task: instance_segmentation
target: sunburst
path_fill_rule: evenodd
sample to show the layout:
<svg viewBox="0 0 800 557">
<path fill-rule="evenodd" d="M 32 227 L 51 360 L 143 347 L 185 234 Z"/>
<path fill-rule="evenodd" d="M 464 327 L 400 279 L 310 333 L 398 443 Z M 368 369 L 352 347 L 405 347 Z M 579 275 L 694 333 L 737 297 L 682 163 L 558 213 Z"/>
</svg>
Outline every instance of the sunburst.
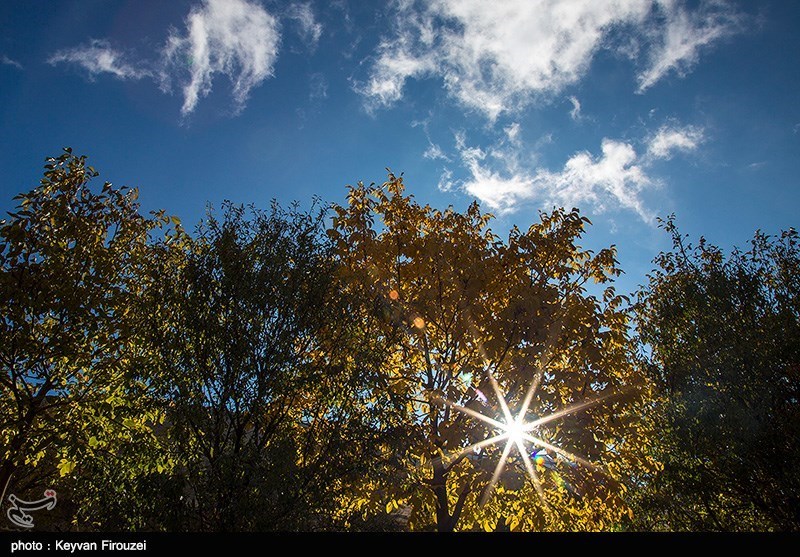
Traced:
<svg viewBox="0 0 800 557">
<path fill-rule="evenodd" d="M 512 452 L 516 449 L 520 456 L 538 494 L 545 507 L 549 508 L 545 499 L 541 480 L 526 448 L 526 443 L 557 454 L 571 461 L 593 469 L 598 469 L 597 465 L 580 456 L 548 442 L 533 434 L 540 426 L 567 415 L 583 410 L 615 395 L 615 393 L 609 393 L 593 399 L 572 405 L 543 417 L 530 421 L 524 421 L 542 378 L 542 371 L 540 367 L 527 391 L 522 403 L 514 416 L 497 381 L 489 369 L 486 372 L 503 414 L 502 419 L 498 419 L 445 399 L 441 401 L 454 409 L 487 424 L 498 433 L 486 439 L 466 447 L 453 456 L 457 458 L 478 449 L 506 442 L 489 484 L 485 490 L 481 499 L 481 504 L 485 503 L 491 495 L 501 475 Z"/>
</svg>

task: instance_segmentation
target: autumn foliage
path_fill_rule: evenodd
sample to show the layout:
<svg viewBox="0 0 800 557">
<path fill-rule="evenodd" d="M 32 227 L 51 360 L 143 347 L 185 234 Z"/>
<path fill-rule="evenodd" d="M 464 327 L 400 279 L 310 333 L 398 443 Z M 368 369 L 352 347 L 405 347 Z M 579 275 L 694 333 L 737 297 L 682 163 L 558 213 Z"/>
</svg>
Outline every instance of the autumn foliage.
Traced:
<svg viewBox="0 0 800 557">
<path fill-rule="evenodd" d="M 402 178 L 393 175 L 380 187 L 351 187 L 346 206 L 334 206 L 333 230 L 327 231 L 334 243 L 349 297 L 364 301 L 360 310 L 364 325 L 380 337 L 387 355 L 381 378 L 395 405 L 403 407 L 407 444 L 396 456 L 403 465 L 391 489 L 387 510 L 409 505 L 411 528 L 542 530 L 602 529 L 615 523 L 627 509 L 622 498 L 625 488 L 620 477 L 647 464 L 638 457 L 645 442 L 630 410 L 646 388 L 634 365 L 623 300 L 609 285 L 599 299 L 586 293 L 586 283 L 607 284 L 618 273 L 613 248 L 594 254 L 576 245 L 588 221 L 576 211 L 555 210 L 524 232 L 514 227 L 505 241 L 490 230 L 492 216 L 481 212 L 474 202 L 465 213 L 422 206 L 405 194 Z M 493 395 L 489 374 L 494 375 L 511 408 L 519 407 L 531 382 L 541 382 L 527 418 L 544 416 L 614 392 L 617 397 L 549 423 L 541 433 L 551 443 L 596 464 L 594 468 L 563 464 L 555 471 L 541 469 L 542 497 L 519 457 L 509 461 L 492 495 L 481 505 L 502 446 L 463 453 L 463 448 L 491 436 L 484 424 L 440 401 L 444 400 L 495 415 L 500 405 Z M 370 483 L 359 501 L 369 508 L 375 493 L 379 486 Z M 493 397 L 484 409 L 478 399 L 477 391 Z M 577 485 L 580 497 L 564 488 L 564 481 Z"/>
<path fill-rule="evenodd" d="M 504 237 L 492 231 L 493 217 L 473 202 L 464 212 L 419 204 L 394 173 L 381 186 L 351 186 L 343 205 L 262 209 L 225 204 L 219 212 L 211 210 L 191 234 L 164 212 L 141 215 L 136 190 L 92 183 L 97 173 L 69 150 L 47 162 L 41 185 L 17 197 L 18 207 L 0 226 L 0 489 L 26 497 L 53 486 L 60 494 L 57 511 L 36 516 L 40 529 L 209 531 L 286 530 L 590 531 L 632 529 L 736 529 L 737 497 L 754 517 L 746 528 L 796 529 L 796 472 L 773 468 L 781 455 L 796 460 L 796 443 L 779 443 L 779 436 L 732 435 L 726 425 L 749 412 L 761 433 L 772 425 L 797 430 L 797 342 L 776 342 L 782 331 L 797 331 L 797 234 L 786 235 L 774 248 L 760 235 L 757 254 L 725 266 L 718 251 L 702 247 L 696 255 L 661 254 L 658 271 L 634 303 L 613 288 L 620 271 L 613 246 L 594 253 L 579 246 L 590 222 L 576 210 L 554 209 L 524 230 L 514 226 Z M 701 438 L 742 447 L 761 439 L 767 451 L 745 493 L 731 488 L 741 474 L 741 458 L 715 459 L 711 468 L 688 463 L 717 453 L 698 449 Z M 531 426 L 520 445 L 494 442 L 509 412 Z M 713 315 L 698 289 L 709 295 L 728 326 L 717 330 L 699 317 Z M 757 372 L 766 386 L 740 389 L 736 382 Z M 726 353 L 710 352 L 706 340 L 724 339 Z M 758 352 L 759 367 L 749 358 L 744 340 Z M 713 415 L 732 412 L 723 423 Z"/>
</svg>

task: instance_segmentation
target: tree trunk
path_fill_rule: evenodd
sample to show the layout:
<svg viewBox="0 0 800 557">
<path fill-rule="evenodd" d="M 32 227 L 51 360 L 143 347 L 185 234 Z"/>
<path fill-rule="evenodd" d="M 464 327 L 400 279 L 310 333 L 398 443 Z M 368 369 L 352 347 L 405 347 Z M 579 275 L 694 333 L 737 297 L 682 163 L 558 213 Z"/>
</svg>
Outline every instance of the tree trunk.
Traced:
<svg viewBox="0 0 800 557">
<path fill-rule="evenodd" d="M 14 471 L 14 467 L 11 460 L 6 460 L 0 467 L 0 484 L 2 491 L 2 495 L 0 495 L 0 507 L 2 507 L 10 481 Z"/>
<path fill-rule="evenodd" d="M 9 445 L 9 450 L 5 453 L 8 455 L 0 467 L 0 489 L 2 489 L 2 495 L 0 495 L 0 507 L 5 499 L 7 490 L 10 484 L 11 478 L 17 467 L 15 461 L 19 456 L 25 446 L 27 439 L 26 437 L 40 411 L 41 406 L 52 386 L 52 381 L 48 378 L 41 386 L 36 395 L 31 399 L 29 407 L 24 417 L 19 425 L 19 429 L 13 438 Z"/>
<path fill-rule="evenodd" d="M 431 487 L 434 492 L 436 499 L 436 509 L 437 531 L 442 532 L 452 532 L 454 527 L 453 521 L 448 508 L 448 501 L 445 470 L 444 464 L 440 461 L 434 463 L 433 470 L 433 477 L 431 481 Z"/>
</svg>

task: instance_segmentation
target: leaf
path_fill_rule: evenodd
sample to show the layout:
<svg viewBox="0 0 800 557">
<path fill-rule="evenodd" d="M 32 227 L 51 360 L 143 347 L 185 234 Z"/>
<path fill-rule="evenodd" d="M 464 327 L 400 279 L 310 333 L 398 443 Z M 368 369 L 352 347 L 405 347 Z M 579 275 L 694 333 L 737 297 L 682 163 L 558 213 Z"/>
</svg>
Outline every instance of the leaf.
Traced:
<svg viewBox="0 0 800 557">
<path fill-rule="evenodd" d="M 62 459 L 58 466 L 60 476 L 64 477 L 69 474 L 73 471 L 76 465 L 75 463 L 71 461 L 66 459 Z"/>
</svg>

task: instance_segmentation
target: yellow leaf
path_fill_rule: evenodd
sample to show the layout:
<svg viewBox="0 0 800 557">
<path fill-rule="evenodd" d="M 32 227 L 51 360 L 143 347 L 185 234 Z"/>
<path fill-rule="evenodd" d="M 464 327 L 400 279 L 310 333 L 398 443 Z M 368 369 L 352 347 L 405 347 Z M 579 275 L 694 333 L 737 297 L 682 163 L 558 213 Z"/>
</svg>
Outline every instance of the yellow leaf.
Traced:
<svg viewBox="0 0 800 557">
<path fill-rule="evenodd" d="M 73 471 L 75 467 L 75 463 L 66 459 L 62 459 L 59 464 L 59 472 L 61 477 L 65 476 Z"/>
</svg>

